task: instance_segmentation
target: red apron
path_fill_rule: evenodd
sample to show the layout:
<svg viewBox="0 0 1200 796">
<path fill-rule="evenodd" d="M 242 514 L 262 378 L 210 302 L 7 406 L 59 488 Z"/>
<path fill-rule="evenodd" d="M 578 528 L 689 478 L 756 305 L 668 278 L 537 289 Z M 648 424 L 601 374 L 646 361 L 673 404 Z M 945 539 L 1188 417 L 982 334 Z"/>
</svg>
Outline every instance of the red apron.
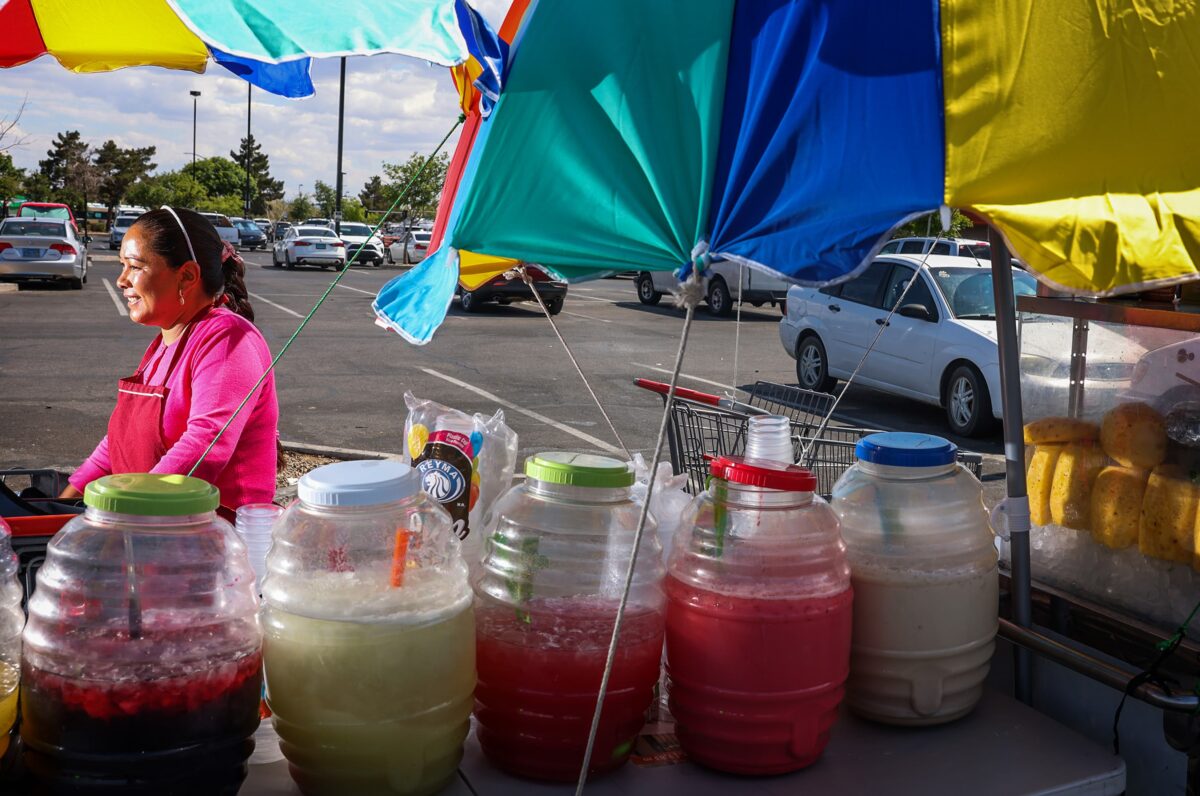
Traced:
<svg viewBox="0 0 1200 796">
<path fill-rule="evenodd" d="M 203 314 L 192 321 L 170 349 L 168 367 L 161 386 L 145 385 L 145 368 L 154 355 L 163 346 L 161 334 L 146 352 L 135 374 L 119 381 L 117 401 L 108 426 L 108 444 L 111 467 L 114 474 L 127 473 L 149 473 L 166 454 L 168 445 L 164 436 L 163 419 L 169 390 L 165 385 L 170 379 L 192 330 Z M 232 521 L 233 513 L 221 506 L 218 513 Z"/>
</svg>

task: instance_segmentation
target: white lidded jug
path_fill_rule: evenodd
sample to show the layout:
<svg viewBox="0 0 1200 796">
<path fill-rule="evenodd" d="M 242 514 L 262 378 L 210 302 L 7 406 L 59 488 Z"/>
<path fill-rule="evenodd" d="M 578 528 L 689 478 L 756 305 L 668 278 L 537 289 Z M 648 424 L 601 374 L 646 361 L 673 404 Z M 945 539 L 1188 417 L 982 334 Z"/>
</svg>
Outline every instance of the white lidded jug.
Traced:
<svg viewBox="0 0 1200 796">
<path fill-rule="evenodd" d="M 846 703 L 857 713 L 875 721 L 905 725 L 929 725 L 951 721 L 967 714 L 981 698 L 998 628 L 998 587 L 997 556 L 979 481 L 956 461 L 957 446 L 937 436 L 909 433 L 882 433 L 865 437 L 856 445 L 857 462 L 835 484 L 832 497 L 849 557 L 855 598 L 852 650 Z"/>
</svg>

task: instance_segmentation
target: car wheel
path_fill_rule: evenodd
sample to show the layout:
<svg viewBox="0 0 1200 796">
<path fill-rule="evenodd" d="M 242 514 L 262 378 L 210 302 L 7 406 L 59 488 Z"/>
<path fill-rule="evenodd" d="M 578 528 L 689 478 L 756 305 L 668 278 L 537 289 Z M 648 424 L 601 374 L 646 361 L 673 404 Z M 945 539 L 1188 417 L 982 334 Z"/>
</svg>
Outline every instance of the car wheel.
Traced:
<svg viewBox="0 0 1200 796">
<path fill-rule="evenodd" d="M 463 311 L 470 313 L 475 313 L 480 311 L 483 303 L 473 291 L 462 291 L 460 298 L 460 305 Z"/>
<path fill-rule="evenodd" d="M 402 264 L 407 265 L 411 265 L 412 263 L 411 257 L 406 247 L 402 256 Z"/>
<path fill-rule="evenodd" d="M 638 276 L 636 286 L 639 302 L 644 305 L 650 306 L 654 306 L 658 304 L 662 297 L 662 293 L 655 291 L 651 275 L 643 273 Z"/>
<path fill-rule="evenodd" d="M 347 266 L 347 261 L 343 261 L 335 266 L 335 270 L 340 272 L 345 270 Z"/>
<path fill-rule="evenodd" d="M 277 257 L 277 251 L 272 247 L 271 257 L 272 255 L 272 266 L 277 268 L 281 266 L 281 265 Z"/>
<path fill-rule="evenodd" d="M 70 278 L 68 282 L 69 289 L 74 290 L 81 290 L 83 287 L 83 280 L 80 278 Z"/>
<path fill-rule="evenodd" d="M 732 297 L 723 279 L 715 277 L 710 281 L 707 299 L 709 310 L 715 317 L 728 317 L 732 312 Z"/>
<path fill-rule="evenodd" d="M 388 247 L 385 252 L 386 262 L 390 265 L 395 263 L 390 247 Z"/>
<path fill-rule="evenodd" d="M 836 379 L 829 376 L 827 353 L 818 335 L 810 334 L 802 339 L 798 345 L 796 355 L 796 370 L 798 383 L 802 388 L 819 392 L 831 393 L 836 384 Z"/>
<path fill-rule="evenodd" d="M 295 270 L 295 265 L 292 261 L 289 254 L 285 249 L 285 267 L 290 270 Z"/>
<path fill-rule="evenodd" d="M 986 384 L 982 376 L 975 367 L 967 364 L 961 364 L 955 368 L 946 382 L 944 402 L 948 423 L 952 431 L 959 435 L 968 437 L 979 436 L 990 430 L 993 420 L 991 403 Z"/>
<path fill-rule="evenodd" d="M 545 301 L 546 308 L 548 313 L 553 316 L 558 314 L 562 311 L 564 304 L 564 297 L 558 297 Z"/>
<path fill-rule="evenodd" d="M 777 306 L 778 306 L 780 310 L 782 315 L 787 316 L 787 304 L 786 300 L 779 302 Z"/>
</svg>

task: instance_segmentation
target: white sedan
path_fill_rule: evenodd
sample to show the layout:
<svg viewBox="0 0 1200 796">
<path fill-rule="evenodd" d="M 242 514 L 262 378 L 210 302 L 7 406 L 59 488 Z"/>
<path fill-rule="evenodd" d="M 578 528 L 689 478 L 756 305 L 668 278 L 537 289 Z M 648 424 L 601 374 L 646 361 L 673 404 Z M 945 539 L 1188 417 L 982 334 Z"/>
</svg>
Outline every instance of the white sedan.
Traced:
<svg viewBox="0 0 1200 796">
<path fill-rule="evenodd" d="M 346 250 L 344 242 L 337 237 L 333 230 L 326 227 L 308 226 L 289 227 L 284 234 L 273 243 L 272 260 L 275 267 L 285 266 L 292 270 L 297 264 L 310 264 L 342 270 L 346 267 Z"/>
<path fill-rule="evenodd" d="M 917 282 L 909 291 L 856 378 L 856 383 L 943 407 L 953 433 L 971 437 L 985 433 L 1001 414 L 999 367 L 990 262 L 943 255 L 930 255 L 923 270 L 920 256 L 897 254 L 877 258 L 858 277 L 838 285 L 819 289 L 794 287 L 788 290 L 786 315 L 779 328 L 784 349 L 795 358 L 799 386 L 829 393 L 839 379 L 848 379 L 909 281 L 920 271 Z M 1035 294 L 1035 280 L 1025 273 L 1013 272 L 1016 294 Z"/>
</svg>

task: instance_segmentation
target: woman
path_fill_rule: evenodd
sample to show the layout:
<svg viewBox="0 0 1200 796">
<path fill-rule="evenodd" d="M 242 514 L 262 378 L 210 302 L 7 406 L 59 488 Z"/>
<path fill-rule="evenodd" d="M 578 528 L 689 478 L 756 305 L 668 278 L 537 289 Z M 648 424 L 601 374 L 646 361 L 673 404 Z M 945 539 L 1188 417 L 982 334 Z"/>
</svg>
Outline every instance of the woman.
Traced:
<svg viewBox="0 0 1200 796">
<path fill-rule="evenodd" d="M 89 482 L 107 474 L 133 472 L 187 474 L 203 458 L 192 474 L 211 483 L 220 490 L 221 513 L 229 519 L 240 505 L 273 500 L 278 456 L 278 408 L 272 372 L 205 455 L 207 449 L 272 361 L 267 344 L 255 325 L 244 282 L 244 264 L 232 247 L 222 241 L 210 222 L 193 211 L 165 207 L 142 215 L 128 230 L 120 248 L 121 274 L 116 283 L 123 292 L 132 322 L 162 329 L 147 350 L 135 374 L 118 382 L 116 407 L 109 422 L 107 435 L 72 477 L 63 497 L 77 497 Z"/>
</svg>

